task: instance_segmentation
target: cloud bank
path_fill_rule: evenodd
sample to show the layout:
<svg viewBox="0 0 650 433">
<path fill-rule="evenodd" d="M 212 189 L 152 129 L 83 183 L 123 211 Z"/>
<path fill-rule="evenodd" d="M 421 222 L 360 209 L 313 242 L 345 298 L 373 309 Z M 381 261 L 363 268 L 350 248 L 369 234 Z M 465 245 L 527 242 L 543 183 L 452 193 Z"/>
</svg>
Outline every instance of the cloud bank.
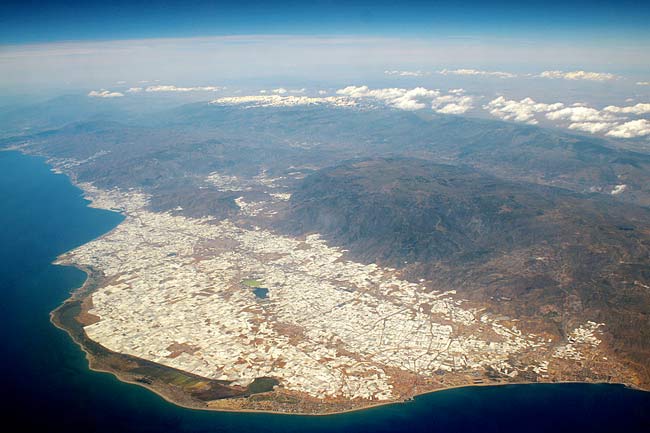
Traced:
<svg viewBox="0 0 650 433">
<path fill-rule="evenodd" d="M 601 110 L 591 107 L 576 104 L 567 107 L 564 103 L 558 102 L 549 104 L 538 102 L 529 97 L 521 100 L 509 100 L 501 96 L 490 101 L 482 107 L 492 115 L 503 120 L 519 122 L 530 124 L 538 124 L 540 116 L 555 123 L 559 126 L 574 130 L 596 134 L 604 134 L 609 137 L 622 138 L 632 138 L 650 135 L 650 121 L 646 119 L 630 119 L 628 115 L 640 115 L 650 113 L 650 103 L 641 103 L 631 106 L 622 107 L 616 106 L 607 106 Z"/>
<path fill-rule="evenodd" d="M 546 114 L 546 118 L 550 120 L 564 120 L 572 122 L 600 122 L 616 120 L 616 117 L 593 108 L 581 106 L 572 106 L 553 111 Z"/>
<path fill-rule="evenodd" d="M 556 70 L 550 71 L 545 71 L 539 74 L 538 77 L 543 78 L 555 79 L 576 80 L 599 81 L 604 81 L 613 80 L 617 78 L 617 76 L 613 74 L 609 73 L 595 72 L 589 72 L 581 70 L 567 72 Z"/>
<path fill-rule="evenodd" d="M 600 133 L 611 129 L 614 125 L 613 123 L 603 122 L 579 122 L 575 123 L 571 123 L 568 127 L 569 129 L 582 131 L 587 132 L 594 134 Z"/>
<path fill-rule="evenodd" d="M 428 109 L 440 114 L 463 115 L 471 111 L 478 115 L 482 114 L 475 105 L 483 96 L 469 95 L 461 87 L 444 91 L 424 87 L 402 88 L 398 87 L 380 88 L 371 88 L 366 85 L 353 85 L 335 90 L 336 96 L 324 97 L 328 92 L 324 90 L 313 90 L 309 96 L 306 88 L 294 88 L 280 87 L 269 90 L 260 90 L 257 96 L 234 96 L 217 99 L 211 103 L 257 107 L 327 104 L 335 106 L 350 107 L 363 100 L 366 106 L 371 107 L 376 103 L 397 109 L 411 111 Z M 534 125 L 551 122 L 555 126 L 571 130 L 617 138 L 628 139 L 650 135 L 650 121 L 646 118 L 650 111 L 650 103 L 640 102 L 633 105 L 608 105 L 603 108 L 590 107 L 585 103 L 567 104 L 563 102 L 541 102 L 529 97 L 521 99 L 509 99 L 504 96 L 498 96 L 480 107 L 492 116 L 505 121 L 519 122 Z M 105 89 L 95 90 L 88 93 L 88 97 L 103 98 L 113 98 L 146 92 L 217 92 L 226 88 L 214 86 L 180 87 L 173 85 L 153 85 L 146 87 L 132 87 L 122 93 Z M 461 74 L 472 75 L 489 72 L 475 70 L 461 70 Z M 625 100 L 631 103 L 632 99 Z"/>
<path fill-rule="evenodd" d="M 434 111 L 439 113 L 450 114 L 463 114 L 473 108 L 473 98 L 469 96 L 464 96 L 462 89 L 455 89 L 455 93 L 449 93 L 444 95 L 437 89 L 433 90 L 422 87 L 417 87 L 412 89 L 398 88 L 393 88 L 371 89 L 365 86 L 350 86 L 337 90 L 336 94 L 356 99 L 373 99 L 398 109 L 411 111 L 424 109 L 428 107 Z"/>
<path fill-rule="evenodd" d="M 624 123 L 615 127 L 605 134 L 608 136 L 620 138 L 631 138 L 643 136 L 650 135 L 650 121 L 643 119 L 639 119 Z"/>
<path fill-rule="evenodd" d="M 240 105 L 248 108 L 261 107 L 279 107 L 296 106 L 319 105 L 328 105 L 340 107 L 348 107 L 355 106 L 356 102 L 353 99 L 345 97 L 319 97 L 297 96 L 290 95 L 288 96 L 282 96 L 277 93 L 272 95 L 254 95 L 246 96 L 224 97 L 213 100 L 209 104 L 222 105 Z"/>
<path fill-rule="evenodd" d="M 513 100 L 509 100 L 502 96 L 494 99 L 482 107 L 491 113 L 490 114 L 503 120 L 535 124 L 539 123 L 535 116 L 538 113 L 543 113 L 558 110 L 564 107 L 564 103 L 555 103 L 551 104 L 539 103 L 528 97 L 519 101 Z"/>
<path fill-rule="evenodd" d="M 604 108 L 604 111 L 615 113 L 634 114 L 639 115 L 646 114 L 650 113 L 650 103 L 639 103 L 633 106 L 620 107 L 618 106 L 608 106 Z"/>
</svg>

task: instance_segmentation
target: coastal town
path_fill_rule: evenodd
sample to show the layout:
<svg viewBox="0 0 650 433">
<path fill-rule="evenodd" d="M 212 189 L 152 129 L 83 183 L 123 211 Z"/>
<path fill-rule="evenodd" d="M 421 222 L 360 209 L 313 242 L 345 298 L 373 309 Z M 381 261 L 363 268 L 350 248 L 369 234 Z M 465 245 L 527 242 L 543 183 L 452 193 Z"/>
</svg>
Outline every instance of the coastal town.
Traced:
<svg viewBox="0 0 650 433">
<path fill-rule="evenodd" d="M 506 381 L 546 381 L 572 377 L 565 372 L 584 368 L 576 363 L 588 357 L 595 365 L 607 364 L 607 358 L 599 351 L 602 323 L 588 322 L 571 331 L 568 341 L 521 331 L 516 320 L 495 316 L 486 309 L 459 298 L 454 290 L 440 292 L 429 287 L 426 281 L 412 282 L 400 278 L 398 270 L 348 260 L 344 250 L 328 245 L 317 233 L 294 239 L 260 227 L 210 218 L 190 218 L 171 212 L 153 212 L 147 209 L 148 197 L 140 191 L 101 190 L 90 184 L 80 184 L 94 207 L 121 211 L 126 219 L 111 232 L 60 257 L 57 263 L 99 270 L 105 282 L 91 294 L 88 313 L 94 320 L 83 328 L 88 337 L 113 352 L 129 355 L 199 376 L 245 387 L 258 378 L 275 378 L 282 390 L 313 399 L 354 401 L 359 406 L 402 400 L 420 392 L 453 384 L 480 384 L 487 376 Z M 223 187 L 236 189 L 235 180 L 213 174 L 211 179 Z M 287 200 L 289 194 L 277 192 L 276 200 Z M 241 198 L 238 203 L 245 214 L 246 202 Z"/>
</svg>

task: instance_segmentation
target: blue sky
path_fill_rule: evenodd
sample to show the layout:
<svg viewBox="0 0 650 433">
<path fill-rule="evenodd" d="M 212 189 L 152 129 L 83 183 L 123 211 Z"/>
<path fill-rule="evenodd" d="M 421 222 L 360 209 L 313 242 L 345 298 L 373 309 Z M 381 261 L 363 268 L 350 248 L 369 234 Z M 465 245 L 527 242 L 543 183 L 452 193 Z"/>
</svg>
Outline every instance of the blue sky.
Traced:
<svg viewBox="0 0 650 433">
<path fill-rule="evenodd" d="M 366 35 L 401 37 L 474 37 L 478 36 L 581 40 L 595 38 L 609 44 L 624 40 L 631 43 L 650 39 L 650 1 L 511 1 L 493 2 L 468 0 L 463 2 L 421 1 L 344 1 L 334 0 L 288 1 L 260 0 L 220 1 L 175 0 L 163 1 L 97 1 L 23 0 L 2 2 L 0 6 L 0 44 L 15 44 L 60 41 L 106 40 L 243 34 Z"/>
</svg>

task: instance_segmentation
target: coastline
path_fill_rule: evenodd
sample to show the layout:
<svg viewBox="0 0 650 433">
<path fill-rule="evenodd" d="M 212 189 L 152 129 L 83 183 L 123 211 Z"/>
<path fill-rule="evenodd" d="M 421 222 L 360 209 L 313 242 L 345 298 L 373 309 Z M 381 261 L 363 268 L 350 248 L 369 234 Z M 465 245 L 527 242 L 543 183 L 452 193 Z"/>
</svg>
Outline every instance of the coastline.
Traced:
<svg viewBox="0 0 650 433">
<path fill-rule="evenodd" d="M 596 384 L 618 384 L 632 389 L 648 391 L 633 384 L 620 382 L 600 381 L 510 381 L 496 380 L 485 383 L 468 383 L 444 385 L 438 388 L 421 390 L 416 391 L 407 398 L 388 401 L 359 403 L 354 401 L 301 404 L 294 407 L 312 407 L 314 411 L 271 409 L 261 408 L 249 408 L 239 407 L 241 402 L 246 400 L 252 395 L 274 395 L 271 389 L 266 391 L 253 393 L 241 388 L 227 388 L 236 394 L 209 400 L 197 400 L 161 380 L 155 380 L 153 384 L 145 382 L 150 379 L 145 375 L 140 375 L 114 367 L 118 364 L 141 363 L 160 371 L 184 376 L 201 383 L 208 383 L 225 387 L 222 391 L 226 392 L 227 384 L 193 375 L 189 373 L 129 355 L 113 352 L 88 338 L 83 329 L 84 323 L 78 319 L 80 313 L 84 313 L 82 305 L 101 283 L 102 276 L 94 270 L 64 261 L 68 251 L 57 257 L 53 264 L 61 266 L 73 266 L 86 274 L 86 278 L 81 287 L 72 290 L 70 296 L 60 305 L 50 313 L 50 322 L 56 327 L 66 332 L 85 354 L 89 369 L 97 372 L 110 373 L 122 382 L 143 387 L 158 395 L 167 402 L 183 408 L 207 411 L 222 412 L 263 413 L 290 415 L 324 416 L 348 413 L 384 406 L 406 403 L 420 396 L 436 392 L 462 388 L 512 385 L 581 383 Z M 75 320 L 79 329 L 67 326 L 60 315 L 68 308 L 77 306 L 80 310 L 78 314 L 74 314 L 71 318 Z M 76 182 L 72 175 L 58 171 L 67 177 L 73 185 L 82 191 L 88 207 L 104 208 L 95 205 L 91 194 Z M 108 357 L 119 358 L 117 364 L 106 363 L 104 359 L 87 346 L 90 341 L 95 348 L 99 348 Z M 109 236 L 120 224 L 93 240 Z M 284 409 L 291 409 L 291 404 L 284 403 Z M 125 216 L 124 211 L 109 210 Z M 215 402 L 223 402 L 222 406 L 217 408 Z"/>
<path fill-rule="evenodd" d="M 161 390 L 147 384 L 133 379 L 126 373 L 116 369 L 97 366 L 102 363 L 97 358 L 75 334 L 75 332 L 63 324 L 60 319 L 60 314 L 63 308 L 73 302 L 81 302 L 92 293 L 92 289 L 96 282 L 92 276 L 93 271 L 80 266 L 57 263 L 58 259 L 53 263 L 60 266 L 72 266 L 86 273 L 86 279 L 81 287 L 71 292 L 71 296 L 50 313 L 50 322 L 56 327 L 66 332 L 85 354 L 89 370 L 98 372 L 111 374 L 123 383 L 140 386 L 159 396 L 169 403 L 186 409 L 216 412 L 249 413 L 262 413 L 278 415 L 320 416 L 329 416 L 361 411 L 391 405 L 406 404 L 420 396 L 455 389 L 479 387 L 491 387 L 512 385 L 547 384 L 596 384 L 619 385 L 639 391 L 650 392 L 631 383 L 599 381 L 553 381 L 545 382 L 517 381 L 467 384 L 455 385 L 415 393 L 412 397 L 401 400 L 373 403 L 367 404 L 345 409 L 322 412 L 290 412 L 278 410 L 218 407 L 211 407 L 207 404 L 203 406 L 199 404 L 192 404 L 174 398 Z M 121 356 L 138 359 L 130 355 L 115 354 Z M 116 353 L 101 346 L 104 350 L 112 354 Z M 160 368 L 174 370 L 169 367 L 161 366 Z M 152 361 L 140 360 L 149 363 Z M 237 399 L 246 397 L 233 397 Z M 226 401 L 231 399 L 222 399 Z"/>
</svg>

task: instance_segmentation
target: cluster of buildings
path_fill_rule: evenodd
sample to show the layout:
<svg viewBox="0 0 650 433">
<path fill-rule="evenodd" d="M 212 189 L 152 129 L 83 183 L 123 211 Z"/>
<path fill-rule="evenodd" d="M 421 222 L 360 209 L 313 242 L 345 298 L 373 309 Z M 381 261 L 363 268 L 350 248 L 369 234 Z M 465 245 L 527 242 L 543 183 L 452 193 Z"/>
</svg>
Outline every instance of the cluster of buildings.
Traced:
<svg viewBox="0 0 650 433">
<path fill-rule="evenodd" d="M 579 361 L 585 359 L 583 347 L 596 347 L 601 343 L 600 339 L 596 337 L 596 334 L 600 332 L 599 328 L 605 325 L 602 323 L 596 323 L 592 321 L 588 321 L 572 331 L 567 338 L 568 342 L 566 344 L 556 347 L 553 353 L 553 357 L 569 360 Z"/>
<path fill-rule="evenodd" d="M 316 234 L 298 240 L 258 228 L 244 228 L 228 220 L 198 219 L 147 210 L 147 196 L 137 191 L 103 191 L 82 183 L 94 206 L 122 211 L 127 218 L 111 232 L 62 256 L 58 262 L 90 267 L 102 271 L 106 282 L 92 294 L 92 312 L 100 320 L 84 328 L 88 336 L 113 351 L 139 357 L 205 377 L 246 385 L 259 377 L 276 377 L 284 388 L 318 398 L 339 398 L 377 401 L 397 399 L 395 370 L 428 377 L 445 372 L 468 372 L 491 369 L 514 378 L 520 367 L 546 373 L 550 342 L 467 306 L 454 292 L 438 292 L 419 284 L 400 279 L 395 269 L 348 261 L 342 249 L 331 247 Z M 590 322 L 572 332 L 569 346 L 579 353 L 580 343 L 599 344 L 593 335 L 599 325 Z M 269 290 L 266 299 L 259 299 L 244 281 L 253 279 Z M 537 360 L 530 365 L 515 365 L 510 361 L 524 354 Z M 570 356 L 556 351 L 553 356 Z"/>
</svg>

